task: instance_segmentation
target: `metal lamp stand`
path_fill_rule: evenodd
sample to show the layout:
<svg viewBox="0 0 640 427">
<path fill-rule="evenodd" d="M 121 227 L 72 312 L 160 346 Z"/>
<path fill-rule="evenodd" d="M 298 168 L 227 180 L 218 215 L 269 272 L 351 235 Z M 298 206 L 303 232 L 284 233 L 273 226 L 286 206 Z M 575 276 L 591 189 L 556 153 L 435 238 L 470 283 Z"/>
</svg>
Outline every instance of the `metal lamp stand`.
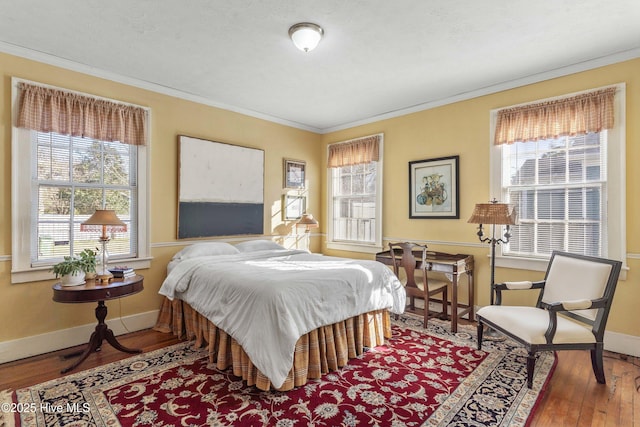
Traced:
<svg viewBox="0 0 640 427">
<path fill-rule="evenodd" d="M 504 243 L 508 243 L 511 236 L 510 229 L 510 225 L 506 225 L 507 229 L 504 235 L 504 238 L 496 239 L 495 236 L 495 232 L 496 224 L 492 224 L 492 233 L 491 237 L 485 237 L 482 228 L 482 224 L 479 225 L 477 236 L 482 243 L 489 243 L 491 247 L 490 274 L 490 304 L 494 306 L 495 282 L 495 249 L 497 244 Z M 484 336 L 488 339 L 495 340 L 500 340 L 505 339 L 505 337 L 493 329 L 487 327 L 484 332 Z"/>
</svg>

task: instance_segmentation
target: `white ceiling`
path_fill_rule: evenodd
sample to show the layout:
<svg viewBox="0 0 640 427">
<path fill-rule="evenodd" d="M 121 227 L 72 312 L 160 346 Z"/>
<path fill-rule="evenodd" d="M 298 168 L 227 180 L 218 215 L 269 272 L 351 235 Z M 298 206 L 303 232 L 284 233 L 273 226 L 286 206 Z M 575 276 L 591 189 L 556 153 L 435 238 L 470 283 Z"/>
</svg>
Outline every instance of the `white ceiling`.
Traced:
<svg viewBox="0 0 640 427">
<path fill-rule="evenodd" d="M 180 0 L 0 0 L 0 51 L 26 57 L 317 132 L 326 132 L 528 83 L 640 56 L 640 0 L 395 0 Z M 315 50 L 305 54 L 294 47 L 287 34 L 289 26 L 306 21 L 322 25 L 326 35 Z"/>
</svg>

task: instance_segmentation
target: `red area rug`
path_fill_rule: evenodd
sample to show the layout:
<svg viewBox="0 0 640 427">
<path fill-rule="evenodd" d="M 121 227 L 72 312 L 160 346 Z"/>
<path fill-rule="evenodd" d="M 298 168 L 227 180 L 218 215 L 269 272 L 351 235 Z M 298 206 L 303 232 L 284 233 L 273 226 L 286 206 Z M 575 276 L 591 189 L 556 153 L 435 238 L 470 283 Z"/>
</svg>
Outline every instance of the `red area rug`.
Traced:
<svg viewBox="0 0 640 427">
<path fill-rule="evenodd" d="M 393 337 L 387 345 L 370 350 L 341 370 L 288 392 L 263 392 L 246 385 L 231 373 L 208 369 L 205 351 L 194 349 L 188 342 L 16 391 L 14 398 L 18 425 L 27 426 L 119 426 L 367 426 L 420 426 L 471 425 L 526 426 L 556 363 L 553 353 L 542 353 L 537 362 L 533 390 L 526 389 L 526 353 L 511 341 L 485 341 L 482 351 L 476 350 L 474 328 L 464 327 L 456 335 L 449 333 L 449 323 L 432 320 L 427 331 L 421 328 L 421 320 L 404 317 L 393 325 Z"/>
</svg>

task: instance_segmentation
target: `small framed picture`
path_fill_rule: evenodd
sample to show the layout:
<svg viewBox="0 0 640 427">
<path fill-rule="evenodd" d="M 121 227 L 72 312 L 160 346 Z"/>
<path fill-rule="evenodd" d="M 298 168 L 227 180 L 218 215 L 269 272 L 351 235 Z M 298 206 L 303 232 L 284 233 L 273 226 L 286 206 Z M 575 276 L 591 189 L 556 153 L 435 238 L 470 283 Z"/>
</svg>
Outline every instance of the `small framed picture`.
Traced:
<svg viewBox="0 0 640 427">
<path fill-rule="evenodd" d="M 409 200 L 410 218 L 453 219 L 459 219 L 459 156 L 450 156 L 409 162 Z"/>
<path fill-rule="evenodd" d="M 297 160 L 289 159 L 285 158 L 283 166 L 283 187 L 293 189 L 305 189 L 306 169 L 306 162 Z"/>
<path fill-rule="evenodd" d="M 283 195 L 282 210 L 284 220 L 296 220 L 300 219 L 306 210 L 306 196 L 292 195 L 286 194 L 288 195 Z"/>
</svg>

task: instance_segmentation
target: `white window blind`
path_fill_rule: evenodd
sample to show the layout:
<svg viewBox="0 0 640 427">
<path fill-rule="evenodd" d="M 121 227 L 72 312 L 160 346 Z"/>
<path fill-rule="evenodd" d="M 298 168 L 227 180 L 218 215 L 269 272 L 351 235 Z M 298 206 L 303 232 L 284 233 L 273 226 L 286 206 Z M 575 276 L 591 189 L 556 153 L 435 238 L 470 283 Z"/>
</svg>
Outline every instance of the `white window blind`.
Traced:
<svg viewBox="0 0 640 427">
<path fill-rule="evenodd" d="M 136 257 L 137 252 L 137 147 L 132 145 L 44 132 L 31 131 L 35 134 L 33 152 L 37 154 L 36 174 L 32 188 L 32 217 L 37 220 L 36 241 L 31 247 L 31 265 L 54 262 L 87 248 L 96 248 L 100 232 L 80 232 L 80 224 L 87 219 L 98 209 L 106 208 L 115 210 L 118 217 L 127 224 L 127 232 L 114 234 L 108 246 L 111 259 Z"/>
<path fill-rule="evenodd" d="M 355 165 L 332 168 L 333 208 L 332 216 L 333 226 L 333 240 L 338 241 L 364 243 L 376 243 L 376 184 L 377 162 L 372 162 Z"/>
<path fill-rule="evenodd" d="M 503 255 L 534 257 L 548 257 L 554 249 L 596 256 L 607 256 L 607 240 L 607 131 L 576 136 L 517 143 L 502 146 L 503 184 L 504 199 L 517 206 L 519 222 L 513 229 L 511 241 L 503 249 Z"/>
</svg>

